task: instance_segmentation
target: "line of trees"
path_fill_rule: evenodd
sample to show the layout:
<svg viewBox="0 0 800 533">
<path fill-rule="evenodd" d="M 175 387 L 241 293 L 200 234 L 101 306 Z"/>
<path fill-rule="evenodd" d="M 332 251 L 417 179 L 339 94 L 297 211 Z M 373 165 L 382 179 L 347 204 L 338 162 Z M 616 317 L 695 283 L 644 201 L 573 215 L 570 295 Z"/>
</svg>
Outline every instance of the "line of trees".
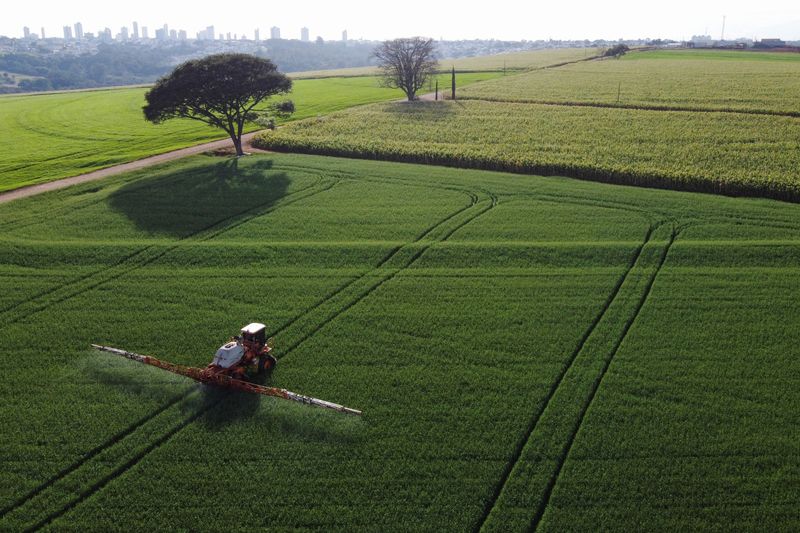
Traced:
<svg viewBox="0 0 800 533">
<path fill-rule="evenodd" d="M 47 50 L 20 53 L 0 54 L 0 70 L 39 79 L 20 81 L 18 88 L 11 86 L 3 88 L 4 92 L 73 89 L 152 83 L 182 62 L 215 53 L 222 46 L 219 42 L 189 41 L 154 46 L 131 43 L 106 43 L 98 45 L 96 53 L 74 54 L 55 54 Z M 269 57 L 282 72 L 290 72 L 364 66 L 375 63 L 371 56 L 375 45 L 356 43 L 326 42 L 321 43 L 286 40 L 270 40 L 257 43 L 251 42 L 234 45 L 247 48 L 252 55 L 265 58 Z"/>
</svg>

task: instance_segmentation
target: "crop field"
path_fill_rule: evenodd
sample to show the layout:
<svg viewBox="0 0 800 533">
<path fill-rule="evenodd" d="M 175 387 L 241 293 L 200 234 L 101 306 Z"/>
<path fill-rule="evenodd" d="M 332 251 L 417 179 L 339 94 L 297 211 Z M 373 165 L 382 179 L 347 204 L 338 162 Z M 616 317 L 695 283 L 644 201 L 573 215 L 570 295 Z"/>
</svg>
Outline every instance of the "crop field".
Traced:
<svg viewBox="0 0 800 533">
<path fill-rule="evenodd" d="M 142 115 L 145 87 L 113 90 L 70 92 L 55 94 L 0 97 L 0 127 L 6 140 L 0 148 L 0 191 L 75 175 L 208 141 L 225 138 L 224 132 L 195 121 L 175 120 L 156 126 L 145 121 Z M 293 93 L 287 96 L 295 101 L 297 111 L 291 120 L 314 117 L 358 105 L 401 98 L 401 91 L 380 87 L 376 77 L 336 78 L 295 81 Z M 496 72 L 458 74 L 459 84 L 468 84 L 498 76 Z"/>
<path fill-rule="evenodd" d="M 535 71 L 478 85 L 464 90 L 460 97 L 498 101 L 591 104 L 649 109 L 722 110 L 769 114 L 782 114 L 800 117 L 800 54 L 773 53 L 725 52 L 656 51 L 631 53 L 618 60 L 612 59 L 576 63 L 559 68 Z"/>
<path fill-rule="evenodd" d="M 274 150 L 452 165 L 463 167 L 570 176 L 638 185 L 800 199 L 800 121 L 795 118 L 734 114 L 673 112 L 473 101 L 462 102 L 384 103 L 330 115 L 322 121 L 304 121 L 259 137 L 257 145 Z"/>
<path fill-rule="evenodd" d="M 264 133 L 255 144 L 273 150 L 392 160 L 549 175 L 562 175 L 608 182 L 738 195 L 761 196 L 794 201 L 800 200 L 800 119 L 798 115 L 800 61 L 783 59 L 786 54 L 770 54 L 782 58 L 773 61 L 756 54 L 741 54 L 747 60 L 734 61 L 726 54 L 720 59 L 679 59 L 687 53 L 677 53 L 674 59 L 647 59 L 649 52 L 631 55 L 640 59 L 591 61 L 503 77 L 478 83 L 459 91 L 460 102 L 406 104 L 382 103 L 333 114 L 320 121 L 301 121 L 279 131 Z M 608 100 L 616 95 L 618 79 L 626 77 L 627 96 L 638 90 L 638 101 L 628 106 Z M 721 110 L 736 99 L 747 112 Z M 663 102 L 673 103 L 658 107 L 655 94 Z M 596 102 L 588 93 L 601 91 Z M 703 83 L 712 88 L 698 91 Z"/>
<path fill-rule="evenodd" d="M 460 58 L 451 60 L 445 59 L 441 60 L 442 65 L 453 65 L 457 69 L 482 71 L 489 70 L 533 70 L 560 64 L 584 60 L 597 54 L 599 50 L 595 48 L 564 48 L 558 49 L 535 50 L 522 52 L 505 53 L 478 57 Z"/>
<path fill-rule="evenodd" d="M 209 530 L 434 531 L 796 529 L 800 527 L 800 299 L 800 205 L 620 186 L 568 179 L 300 155 L 264 154 L 237 160 L 202 156 L 0 205 L 0 348 L 4 365 L 0 417 L 0 530 Z M 279 359 L 271 384 L 364 410 L 361 418 L 201 387 L 182 378 L 87 350 L 93 341 L 196 366 L 207 364 L 216 348 L 251 320 L 267 322 Z"/>
</svg>

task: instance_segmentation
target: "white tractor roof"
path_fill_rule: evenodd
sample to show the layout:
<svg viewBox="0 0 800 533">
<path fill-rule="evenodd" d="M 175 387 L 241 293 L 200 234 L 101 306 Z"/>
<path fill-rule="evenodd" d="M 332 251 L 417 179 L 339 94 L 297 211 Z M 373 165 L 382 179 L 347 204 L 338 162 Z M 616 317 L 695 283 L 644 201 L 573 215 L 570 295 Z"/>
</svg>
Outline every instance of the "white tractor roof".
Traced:
<svg viewBox="0 0 800 533">
<path fill-rule="evenodd" d="M 266 325 L 259 323 L 251 323 L 241 329 L 241 333 L 254 334 L 266 329 Z"/>
</svg>

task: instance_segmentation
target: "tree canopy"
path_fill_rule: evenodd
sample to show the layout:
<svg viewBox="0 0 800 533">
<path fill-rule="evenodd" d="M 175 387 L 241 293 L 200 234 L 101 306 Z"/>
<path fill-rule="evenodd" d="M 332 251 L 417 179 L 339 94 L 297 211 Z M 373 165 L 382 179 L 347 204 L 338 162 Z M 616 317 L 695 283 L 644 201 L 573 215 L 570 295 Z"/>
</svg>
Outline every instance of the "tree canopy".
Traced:
<svg viewBox="0 0 800 533">
<path fill-rule="evenodd" d="M 257 106 L 273 95 L 289 93 L 293 83 L 269 60 L 246 54 L 227 53 L 211 55 L 201 59 L 188 61 L 176 67 L 172 73 L 158 80 L 154 87 L 145 94 L 147 103 L 143 108 L 145 119 L 156 124 L 172 118 L 186 118 L 201 121 L 224 130 L 231 136 L 237 155 L 243 155 L 241 139 L 246 121 L 256 119 Z M 278 111 L 294 108 L 283 103 L 274 107 Z"/>
<path fill-rule="evenodd" d="M 433 39 L 415 38 L 402 38 L 384 42 L 372 53 L 377 60 L 386 86 L 403 90 L 409 101 L 415 100 L 417 91 L 426 84 L 429 77 L 434 74 L 438 66 L 435 45 Z"/>
</svg>

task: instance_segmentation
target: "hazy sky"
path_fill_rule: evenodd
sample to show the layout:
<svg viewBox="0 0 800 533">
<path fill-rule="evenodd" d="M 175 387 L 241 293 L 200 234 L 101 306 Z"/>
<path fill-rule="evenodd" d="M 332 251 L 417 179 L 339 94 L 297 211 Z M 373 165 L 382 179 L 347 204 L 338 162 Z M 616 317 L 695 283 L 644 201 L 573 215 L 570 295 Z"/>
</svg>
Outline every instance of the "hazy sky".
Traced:
<svg viewBox="0 0 800 533">
<path fill-rule="evenodd" d="M 778 37 L 791 40 L 800 39 L 800 0 L 743 1 L 739 0 L 675 0 L 660 2 L 641 0 L 591 1 L 549 0 L 514 1 L 498 0 L 472 2 L 461 0 L 403 0 L 395 2 L 356 0 L 289 0 L 277 1 L 261 0 L 203 1 L 141 0 L 126 2 L 84 0 L 8 1 L 0 18 L 0 35 L 21 36 L 23 25 L 38 33 L 43 26 L 48 36 L 62 36 L 62 27 L 80 21 L 86 33 L 109 27 L 115 35 L 123 25 L 130 27 L 133 20 L 149 27 L 152 38 L 155 28 L 167 23 L 173 29 L 185 29 L 193 38 L 198 30 L 213 24 L 217 32 L 243 33 L 252 39 L 254 28 L 260 28 L 262 39 L 272 26 L 279 26 L 283 38 L 299 38 L 300 27 L 308 26 L 312 38 L 339 39 L 342 31 L 347 28 L 350 38 L 381 39 L 417 35 L 448 39 L 491 38 L 512 40 L 529 39 L 663 38 L 688 39 L 693 35 L 707 33 L 716 38 L 721 35 L 723 15 L 727 16 L 725 37 Z"/>
</svg>

